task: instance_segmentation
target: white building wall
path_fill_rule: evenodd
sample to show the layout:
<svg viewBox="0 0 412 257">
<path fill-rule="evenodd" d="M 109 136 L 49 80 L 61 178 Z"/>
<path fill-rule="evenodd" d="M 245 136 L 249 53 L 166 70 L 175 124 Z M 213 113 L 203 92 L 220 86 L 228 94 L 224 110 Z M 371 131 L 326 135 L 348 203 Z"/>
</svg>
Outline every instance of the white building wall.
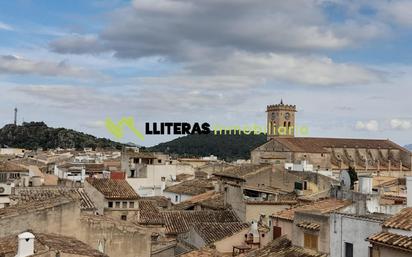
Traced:
<svg viewBox="0 0 412 257">
<path fill-rule="evenodd" d="M 369 249 L 370 243 L 364 240 L 373 234 L 378 233 L 382 230 L 381 225 L 379 221 L 375 221 L 362 219 L 355 217 L 347 216 L 339 214 L 332 214 L 330 217 L 330 257 L 345 257 L 345 242 L 353 244 L 353 248 L 354 256 L 359 257 L 369 257 Z"/>
<path fill-rule="evenodd" d="M 158 164 L 160 165 L 153 164 L 155 165 L 146 165 L 147 173 L 147 178 L 128 178 L 126 179 L 135 191 L 141 196 L 157 196 L 161 195 L 162 182 L 162 178 L 165 178 L 165 180 L 170 182 L 175 180 L 177 175 L 182 174 L 189 174 L 194 175 L 194 168 L 189 165 L 173 165 L 175 164 L 170 165 Z"/>
</svg>

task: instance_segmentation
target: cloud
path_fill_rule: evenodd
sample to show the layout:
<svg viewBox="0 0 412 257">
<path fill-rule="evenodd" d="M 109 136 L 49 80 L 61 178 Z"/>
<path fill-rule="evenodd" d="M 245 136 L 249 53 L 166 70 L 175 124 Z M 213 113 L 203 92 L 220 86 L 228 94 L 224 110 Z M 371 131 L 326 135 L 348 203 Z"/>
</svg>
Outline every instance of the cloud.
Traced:
<svg viewBox="0 0 412 257">
<path fill-rule="evenodd" d="M 374 120 L 370 120 L 368 121 L 357 121 L 355 127 L 358 130 L 363 130 L 373 132 L 375 132 L 379 130 L 379 125 L 378 121 Z"/>
<path fill-rule="evenodd" d="M 25 86 L 18 86 L 14 88 L 14 91 L 30 96 L 31 98 L 35 97 L 43 100 L 44 104 L 49 104 L 54 107 L 71 108 L 78 110 L 83 110 L 89 108 L 98 108 L 105 106 L 110 107 L 121 103 L 123 100 L 100 91 L 94 88 L 79 86 L 57 85 L 27 85 Z"/>
<path fill-rule="evenodd" d="M 80 35 L 77 34 L 65 36 L 51 42 L 50 42 L 49 46 L 51 50 L 55 52 L 67 54 L 67 53 L 72 54 L 80 54 L 89 53 L 94 54 L 101 53 L 106 51 L 96 35 Z"/>
<path fill-rule="evenodd" d="M 73 67 L 68 64 L 67 61 L 62 61 L 58 63 L 54 62 L 44 61 L 37 61 L 23 58 L 18 56 L 12 55 L 0 55 L 0 73 L 7 74 L 32 74 L 44 76 L 56 76 L 71 77 L 82 78 L 94 76 L 97 77 L 102 77 L 102 75 L 94 71 L 83 69 L 84 68 Z"/>
<path fill-rule="evenodd" d="M 390 126 L 392 129 L 403 130 L 407 130 L 412 128 L 412 122 L 410 120 L 396 119 L 391 119 L 390 122 Z"/>
<path fill-rule="evenodd" d="M 403 26 L 412 26 L 412 2 L 408 0 L 394 0 L 392 1 L 386 1 L 382 4 L 378 5 L 379 9 L 380 15 L 384 16 L 390 22 L 399 24 Z"/>
<path fill-rule="evenodd" d="M 5 23 L 1 22 L 0 23 L 0 30 L 6 30 L 10 31 L 14 30 L 13 27 L 12 27 L 9 25 Z"/>
<path fill-rule="evenodd" d="M 336 63 L 330 58 L 319 56 L 312 56 L 270 53 L 272 54 L 254 54 L 243 52 L 237 52 L 229 56 L 225 56 L 217 62 L 215 59 L 204 59 L 189 65 L 189 70 L 195 74 L 203 74 L 207 73 L 216 74 L 229 74 L 248 77 L 263 78 L 269 80 L 279 80 L 301 84 L 326 85 L 359 84 L 377 82 L 383 79 L 381 75 L 376 71 L 354 65 L 341 63 Z"/>
<path fill-rule="evenodd" d="M 293 2 L 261 0 L 254 1 L 214 0 L 210 1 L 178 0 L 135 0 L 130 6 L 115 11 L 111 16 L 111 23 L 100 33 L 98 41 L 104 45 L 104 49 L 114 51 L 116 56 L 122 58 L 138 58 L 152 56 L 162 56 L 175 60 L 185 58 L 185 51 L 187 47 L 227 48 L 257 52 L 270 52 L 282 50 L 309 50 L 340 49 L 354 43 L 351 34 L 337 35 L 334 31 L 334 27 L 329 25 L 320 5 L 314 0 L 309 1 L 299 0 Z M 64 37 L 50 43 L 51 49 L 60 53 L 93 53 L 97 50 L 87 47 L 91 45 L 99 45 L 95 37 Z"/>
</svg>

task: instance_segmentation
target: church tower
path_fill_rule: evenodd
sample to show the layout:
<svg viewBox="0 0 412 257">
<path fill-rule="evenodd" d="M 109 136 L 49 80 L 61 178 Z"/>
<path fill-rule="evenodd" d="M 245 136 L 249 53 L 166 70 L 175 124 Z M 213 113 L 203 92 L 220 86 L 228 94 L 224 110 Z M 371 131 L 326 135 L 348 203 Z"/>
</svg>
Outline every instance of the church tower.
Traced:
<svg viewBox="0 0 412 257">
<path fill-rule="evenodd" d="M 294 137 L 295 125 L 295 119 L 296 105 L 288 105 L 283 104 L 283 100 L 281 100 L 280 104 L 272 105 L 267 105 L 267 140 L 277 137 Z"/>
</svg>

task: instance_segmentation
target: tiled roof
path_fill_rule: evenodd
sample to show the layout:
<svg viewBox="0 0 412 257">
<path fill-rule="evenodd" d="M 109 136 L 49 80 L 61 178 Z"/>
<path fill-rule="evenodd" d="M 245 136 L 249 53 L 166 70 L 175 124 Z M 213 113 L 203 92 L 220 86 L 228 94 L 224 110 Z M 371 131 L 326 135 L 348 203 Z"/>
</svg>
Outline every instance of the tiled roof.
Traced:
<svg viewBox="0 0 412 257">
<path fill-rule="evenodd" d="M 370 242 L 383 245 L 412 252 L 412 237 L 390 233 L 388 232 L 381 232 L 379 233 L 371 236 L 366 239 Z"/>
<path fill-rule="evenodd" d="M 196 205 L 199 205 L 204 208 L 217 210 L 225 208 L 223 195 L 224 194 L 213 191 L 208 191 L 208 192 L 198 195 L 194 196 L 190 199 L 182 202 L 171 207 L 175 210 L 183 210 L 188 209 Z"/>
<path fill-rule="evenodd" d="M 390 218 L 389 218 L 384 222 L 383 227 L 399 229 L 403 230 L 412 231 L 412 207 L 408 207 L 401 210 L 401 211 Z"/>
<path fill-rule="evenodd" d="M 139 219 L 139 223 L 142 224 L 159 225 L 164 224 L 163 216 L 162 215 L 156 206 L 156 202 L 155 201 L 147 200 L 139 200 L 139 208 L 140 212 Z"/>
<path fill-rule="evenodd" d="M 102 172 L 105 168 L 104 164 L 102 163 L 86 163 L 85 166 L 85 170 L 88 172 Z"/>
<path fill-rule="evenodd" d="M 329 213 L 338 210 L 347 206 L 351 204 L 351 201 L 332 199 L 326 199 L 328 200 L 323 200 L 306 205 L 293 208 L 281 211 L 272 215 L 274 217 L 289 220 L 293 221 L 292 220 L 294 219 L 294 215 L 296 211 L 311 211 L 318 212 L 322 214 Z"/>
<path fill-rule="evenodd" d="M 12 162 L 8 161 L 1 161 L 0 164 L 0 172 L 28 172 L 30 171 L 26 168 L 22 167 L 22 166 Z"/>
<path fill-rule="evenodd" d="M 316 231 L 320 230 L 320 224 L 315 223 L 306 221 L 303 221 L 297 224 L 298 227 L 310 230 L 318 230 Z"/>
<path fill-rule="evenodd" d="M 17 216 L 26 213 L 34 212 L 40 210 L 42 210 L 70 203 L 74 201 L 73 199 L 70 199 L 66 197 L 55 197 L 57 198 L 46 199 L 48 200 L 35 201 L 25 202 L 14 205 L 0 209 L 0 218 L 5 217 L 13 216 Z"/>
<path fill-rule="evenodd" d="M 95 178 L 87 178 L 86 181 L 100 192 L 108 199 L 120 199 L 135 200 L 139 198 L 138 194 L 136 193 L 126 180 L 101 179 Z"/>
<path fill-rule="evenodd" d="M 141 197 L 141 200 L 148 200 L 155 201 L 157 206 L 163 208 L 168 208 L 170 205 L 170 199 L 169 199 L 164 196 L 151 196 L 147 197 Z"/>
<path fill-rule="evenodd" d="M 15 188 L 15 194 L 12 198 L 22 203 L 24 202 L 41 201 L 55 198 L 61 196 L 76 200 L 80 200 L 81 208 L 83 210 L 93 210 L 96 208 L 94 204 L 90 198 L 86 193 L 83 188 L 56 187 L 26 187 L 22 188 Z"/>
<path fill-rule="evenodd" d="M 166 227 L 165 234 L 178 234 L 187 232 L 190 228 L 190 225 L 196 223 L 203 223 L 207 222 L 220 223 L 236 222 L 240 222 L 240 221 L 233 211 L 226 210 L 224 211 L 166 211 L 162 212 Z"/>
<path fill-rule="evenodd" d="M 388 149 L 399 149 L 403 151 L 407 150 L 400 146 L 389 140 L 373 139 L 362 139 L 340 138 L 322 138 L 300 137 L 292 137 L 290 138 L 279 138 L 273 139 L 285 146 L 292 151 L 299 152 L 326 152 L 326 148 L 372 148 L 379 149 L 377 148 Z"/>
<path fill-rule="evenodd" d="M 195 179 L 191 180 L 188 180 L 172 186 L 167 187 L 164 191 L 179 194 L 194 195 L 198 195 L 214 189 L 214 186 L 211 180 L 199 179 Z"/>
<path fill-rule="evenodd" d="M 264 247 L 245 254 L 242 256 L 251 257 L 327 257 L 327 254 L 321 253 L 311 250 L 302 248 L 297 246 L 293 246 L 290 240 L 287 239 L 286 236 L 283 236 L 274 240 L 273 240 Z"/>
<path fill-rule="evenodd" d="M 216 223 L 208 222 L 203 223 L 194 223 L 190 225 L 199 235 L 205 242 L 207 245 L 212 243 L 233 235 L 249 227 L 247 223 L 236 222 Z"/>
<path fill-rule="evenodd" d="M 35 237 L 35 252 L 44 252 L 57 251 L 68 254 L 79 256 L 108 257 L 108 255 L 102 253 L 81 241 L 74 238 L 55 234 L 49 234 L 32 232 Z M 0 254 L 16 254 L 18 242 L 17 235 L 0 238 Z"/>
<path fill-rule="evenodd" d="M 249 176 L 257 173 L 264 170 L 271 169 L 271 166 L 266 164 L 245 164 L 243 165 L 235 166 L 227 168 L 222 171 L 220 171 L 213 173 L 216 176 L 222 177 L 226 177 L 238 179 L 244 179 Z"/>
</svg>

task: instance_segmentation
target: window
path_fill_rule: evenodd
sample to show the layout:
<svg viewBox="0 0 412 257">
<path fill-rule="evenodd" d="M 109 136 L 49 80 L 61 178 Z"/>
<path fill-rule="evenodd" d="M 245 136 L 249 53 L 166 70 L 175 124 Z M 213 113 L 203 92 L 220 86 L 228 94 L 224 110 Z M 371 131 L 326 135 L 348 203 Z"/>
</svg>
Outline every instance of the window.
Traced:
<svg viewBox="0 0 412 257">
<path fill-rule="evenodd" d="M 115 202 L 115 204 L 116 208 L 120 208 L 120 202 Z"/>
<path fill-rule="evenodd" d="M 179 198 L 177 194 L 175 197 L 175 202 L 178 202 Z"/>
<path fill-rule="evenodd" d="M 127 215 L 121 215 L 121 220 L 122 220 L 126 221 L 127 219 Z"/>
<path fill-rule="evenodd" d="M 159 158 L 158 163 L 161 163 L 161 160 Z"/>
<path fill-rule="evenodd" d="M 129 208 L 134 208 L 134 202 L 129 202 Z"/>
<path fill-rule="evenodd" d="M 127 202 L 122 202 L 122 208 L 125 208 L 123 209 L 127 208 Z"/>
<path fill-rule="evenodd" d="M 113 202 L 108 202 L 108 206 L 109 208 L 113 208 Z"/>
<path fill-rule="evenodd" d="M 318 236 L 316 235 L 304 233 L 304 248 L 312 249 L 313 250 L 317 251 L 318 249 Z"/>
<path fill-rule="evenodd" d="M 353 244 L 351 243 L 345 242 L 345 257 L 353 257 Z"/>
</svg>

